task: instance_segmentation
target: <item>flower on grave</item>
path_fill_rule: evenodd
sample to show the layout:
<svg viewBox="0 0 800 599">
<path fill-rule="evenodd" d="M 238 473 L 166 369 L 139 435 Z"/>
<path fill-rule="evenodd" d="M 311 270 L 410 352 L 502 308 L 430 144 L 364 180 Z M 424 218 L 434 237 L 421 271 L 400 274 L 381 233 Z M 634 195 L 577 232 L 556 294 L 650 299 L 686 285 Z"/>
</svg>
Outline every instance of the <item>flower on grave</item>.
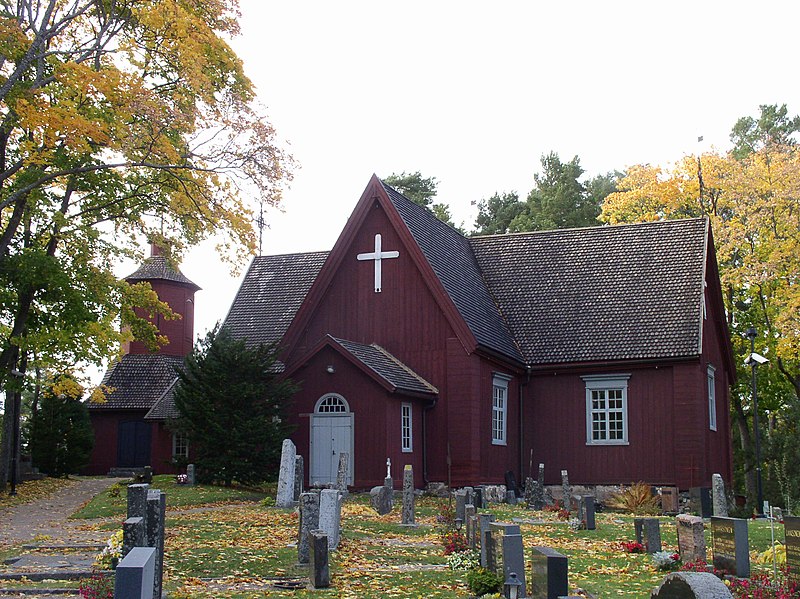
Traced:
<svg viewBox="0 0 800 599">
<path fill-rule="evenodd" d="M 620 546 L 624 552 L 629 553 L 645 553 L 645 548 L 643 544 L 636 542 L 624 542 L 620 542 Z"/>
<path fill-rule="evenodd" d="M 776 563 L 779 565 L 786 565 L 786 546 L 777 541 L 775 541 L 774 548 L 769 548 L 763 552 L 758 554 L 755 561 L 764 564 L 771 564 L 774 558 Z"/>
<path fill-rule="evenodd" d="M 577 518 L 571 518 L 568 523 L 571 530 L 576 532 L 580 530 L 585 529 L 586 527 L 585 521 L 582 521 Z"/>
<path fill-rule="evenodd" d="M 123 539 L 123 531 L 121 529 L 113 533 L 108 540 L 106 545 L 95 560 L 94 565 L 99 568 L 109 570 L 114 568 L 117 561 L 121 558 Z"/>
<path fill-rule="evenodd" d="M 114 577 L 99 573 L 95 573 L 89 578 L 82 579 L 79 584 L 79 594 L 82 599 L 113 599 L 114 595 Z"/>
<path fill-rule="evenodd" d="M 185 474 L 179 474 L 176 476 L 176 480 L 177 484 L 187 484 L 188 482 L 188 476 Z"/>
<path fill-rule="evenodd" d="M 480 564 L 480 556 L 476 551 L 467 549 L 466 551 L 454 552 L 448 555 L 446 561 L 449 568 L 455 571 L 466 571 L 478 567 Z"/>
<path fill-rule="evenodd" d="M 444 547 L 444 555 L 446 556 L 454 553 L 467 551 L 468 547 L 466 536 L 458 531 L 449 531 L 441 536 L 442 543 Z"/>
<path fill-rule="evenodd" d="M 677 568 L 680 560 L 679 554 L 667 551 L 654 552 L 652 556 L 654 565 L 657 570 L 672 570 Z"/>
</svg>

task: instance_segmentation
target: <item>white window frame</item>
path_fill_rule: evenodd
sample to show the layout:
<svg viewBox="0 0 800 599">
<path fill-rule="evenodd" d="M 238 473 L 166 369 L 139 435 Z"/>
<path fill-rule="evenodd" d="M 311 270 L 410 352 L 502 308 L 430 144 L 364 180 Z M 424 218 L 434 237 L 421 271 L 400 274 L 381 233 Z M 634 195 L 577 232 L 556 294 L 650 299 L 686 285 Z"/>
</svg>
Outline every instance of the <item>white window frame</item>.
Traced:
<svg viewBox="0 0 800 599">
<path fill-rule="evenodd" d="M 630 374 L 606 374 L 580 377 L 585 381 L 586 390 L 585 394 L 586 402 L 586 444 L 595 446 L 622 445 L 629 445 L 628 408 L 628 382 Z M 595 429 L 593 425 L 596 421 L 595 416 L 602 417 L 603 431 L 603 438 L 595 438 Z M 613 422 L 621 422 L 622 429 L 620 438 L 611 439 L 612 431 L 610 424 Z M 620 402 L 618 408 L 613 408 L 609 405 L 609 401 Z M 596 399 L 603 402 L 603 407 L 595 407 L 594 403 Z M 620 397 L 609 397 L 611 392 Z M 601 393 L 605 395 L 602 398 L 598 397 Z"/>
<path fill-rule="evenodd" d="M 709 364 L 707 367 L 707 394 L 708 400 L 709 426 L 710 430 L 717 431 L 716 393 L 715 374 L 715 367 Z"/>
<path fill-rule="evenodd" d="M 413 411 L 411 403 L 401 403 L 401 451 L 404 453 L 409 453 L 413 452 Z"/>
<path fill-rule="evenodd" d="M 508 392 L 510 376 L 499 373 L 494 373 L 492 380 L 492 412 L 491 423 L 492 445 L 507 445 L 508 400 Z"/>
<path fill-rule="evenodd" d="M 189 451 L 189 443 L 188 436 L 177 432 L 174 432 L 172 436 L 172 459 L 180 458 L 184 458 L 188 459 Z M 179 437 L 183 442 L 183 446 L 184 451 L 180 454 L 176 453 L 179 447 Z"/>
</svg>

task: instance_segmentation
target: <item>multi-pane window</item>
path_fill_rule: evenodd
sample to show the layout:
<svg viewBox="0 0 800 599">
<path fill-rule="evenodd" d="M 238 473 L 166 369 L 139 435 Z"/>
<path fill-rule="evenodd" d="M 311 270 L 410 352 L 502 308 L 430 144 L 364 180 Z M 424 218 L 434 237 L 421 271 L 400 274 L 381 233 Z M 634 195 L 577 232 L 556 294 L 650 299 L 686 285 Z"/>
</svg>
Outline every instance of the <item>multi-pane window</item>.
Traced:
<svg viewBox="0 0 800 599">
<path fill-rule="evenodd" d="M 715 368 L 710 364 L 707 369 L 707 392 L 708 400 L 709 422 L 710 429 L 716 431 L 717 429 L 717 421 L 715 389 Z"/>
<path fill-rule="evenodd" d="M 495 375 L 493 378 L 492 395 L 492 444 L 503 445 L 507 444 L 507 430 L 508 378 L 501 375 Z"/>
<path fill-rule="evenodd" d="M 317 411 L 319 413 L 344 413 L 348 412 L 348 407 L 344 399 L 337 395 L 332 394 L 324 397 L 318 402 Z"/>
<path fill-rule="evenodd" d="M 173 459 L 178 458 L 188 458 L 188 438 L 185 434 L 179 433 L 173 433 Z"/>
<path fill-rule="evenodd" d="M 628 440 L 627 413 L 627 382 L 630 375 L 599 375 L 583 377 L 586 385 L 587 435 L 587 444 L 627 444 Z"/>
<path fill-rule="evenodd" d="M 401 407 L 401 448 L 403 452 L 413 452 L 412 413 L 412 407 L 410 403 L 403 403 Z"/>
</svg>

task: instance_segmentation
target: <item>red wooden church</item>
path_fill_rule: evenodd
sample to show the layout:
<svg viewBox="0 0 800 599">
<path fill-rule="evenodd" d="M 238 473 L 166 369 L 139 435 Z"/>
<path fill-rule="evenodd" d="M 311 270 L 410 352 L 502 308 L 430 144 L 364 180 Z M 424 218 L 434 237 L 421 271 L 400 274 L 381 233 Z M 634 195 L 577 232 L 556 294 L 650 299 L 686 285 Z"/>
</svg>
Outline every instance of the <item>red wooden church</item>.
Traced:
<svg viewBox="0 0 800 599">
<path fill-rule="evenodd" d="M 509 469 L 520 480 L 529 474 L 529 464 L 545 463 L 548 485 L 560 482 L 560 470 L 567 469 L 574 484 L 627 484 L 640 480 L 656 485 L 709 486 L 712 472 L 732 480 L 729 387 L 734 371 L 711 232 L 706 219 L 466 238 L 373 176 L 332 251 L 257 257 L 252 263 L 223 326 L 251 343 L 281 341 L 286 374 L 302 385 L 292 405 L 293 439 L 306 462 L 309 484 L 334 481 L 340 451 L 351 453 L 350 484 L 359 489 L 383 483 L 386 459 L 391 458 L 398 479 L 403 464 L 413 464 L 417 486 L 449 480 L 454 485 L 502 482 Z"/>
<path fill-rule="evenodd" d="M 84 472 L 88 474 L 105 474 L 116 471 L 124 472 L 150 465 L 157 474 L 178 472 L 178 465 L 188 457 L 188 444 L 186 439 L 166 428 L 167 420 L 178 416 L 171 395 L 177 380 L 176 369 L 182 365 L 184 358 L 192 350 L 194 339 L 194 295 L 199 287 L 170 265 L 157 246 L 151 246 L 152 254 L 139 269 L 124 279 L 131 283 L 148 282 L 161 300 L 167 303 L 179 319 L 167 320 L 157 316 L 153 322 L 168 342 L 156 352 L 150 352 L 142 342 L 132 342 L 123 348 L 124 355 L 105 374 L 103 383 L 111 389 L 105 403 L 92 403 L 88 404 L 95 435 L 95 445 L 88 465 Z M 148 318 L 142 311 L 137 311 L 138 316 Z"/>
</svg>

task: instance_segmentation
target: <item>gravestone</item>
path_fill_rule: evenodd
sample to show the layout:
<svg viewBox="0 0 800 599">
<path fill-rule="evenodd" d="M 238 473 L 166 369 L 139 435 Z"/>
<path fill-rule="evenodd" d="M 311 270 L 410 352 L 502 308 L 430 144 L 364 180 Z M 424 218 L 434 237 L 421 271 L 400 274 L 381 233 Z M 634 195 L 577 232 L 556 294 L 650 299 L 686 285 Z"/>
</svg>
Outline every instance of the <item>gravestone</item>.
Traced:
<svg viewBox="0 0 800 599">
<path fill-rule="evenodd" d="M 467 541 L 471 549 L 475 549 L 474 540 L 474 526 L 476 511 L 474 505 L 468 503 L 465 507 L 465 518 L 464 522 L 465 526 L 465 533 Z"/>
<path fill-rule="evenodd" d="M 771 518 L 780 523 L 782 523 L 784 519 L 783 513 L 781 508 L 777 507 L 772 507 Z"/>
<path fill-rule="evenodd" d="M 557 599 L 568 594 L 568 557 L 548 547 L 533 546 L 530 556 L 531 568 L 530 591 L 529 598 L 534 599 Z"/>
<path fill-rule="evenodd" d="M 460 519 L 463 523 L 465 516 L 465 508 L 467 501 L 467 495 L 465 490 L 461 489 L 455 492 L 455 519 Z"/>
<path fill-rule="evenodd" d="M 666 514 L 676 514 L 679 510 L 679 497 L 678 488 L 673 486 L 661 487 L 661 503 L 662 511 Z"/>
<path fill-rule="evenodd" d="M 339 455 L 339 462 L 338 466 L 336 488 L 341 491 L 347 492 L 347 486 L 349 475 L 349 452 L 341 452 Z"/>
<path fill-rule="evenodd" d="M 584 520 L 587 530 L 596 530 L 595 505 L 595 497 L 591 495 L 584 496 L 582 501 L 584 513 Z"/>
<path fill-rule="evenodd" d="M 690 509 L 701 517 L 704 518 L 710 518 L 713 514 L 711 493 L 711 489 L 706 487 L 692 487 L 690 490 Z"/>
<path fill-rule="evenodd" d="M 784 516 L 785 545 L 786 551 L 786 564 L 789 569 L 787 576 L 790 581 L 800 585 L 800 517 L 796 517 Z"/>
<path fill-rule="evenodd" d="M 385 485 L 373 487 L 370 492 L 370 499 L 371 507 L 380 515 L 385 515 L 391 512 L 393 508 L 393 500 L 394 492 L 392 487 L 387 486 Z M 340 491 L 334 490 L 338 493 Z"/>
<path fill-rule="evenodd" d="M 128 485 L 127 490 L 127 518 L 138 517 L 146 518 L 146 511 L 147 493 L 149 489 L 149 484 L 140 483 Z"/>
<path fill-rule="evenodd" d="M 156 552 L 155 548 L 138 546 L 131 549 L 131 551 L 120 560 L 115 571 L 114 592 L 114 599 L 151 599 L 154 595 L 155 567 Z"/>
<path fill-rule="evenodd" d="M 276 497 L 276 506 L 280 508 L 289 508 L 293 506 L 294 502 L 295 469 L 296 463 L 296 447 L 290 439 L 285 439 L 283 442 Z"/>
<path fill-rule="evenodd" d="M 712 475 L 712 510 L 713 516 L 724 517 L 728 517 L 728 508 L 724 482 L 720 474 L 716 473 Z"/>
<path fill-rule="evenodd" d="M 634 522 L 636 541 L 644 546 L 647 553 L 655 553 L 662 550 L 660 530 L 660 521 L 656 518 L 634 518 Z"/>
<path fill-rule="evenodd" d="M 478 550 L 480 546 L 480 527 L 478 514 L 476 513 L 468 518 L 467 537 L 469 548 L 474 550 Z"/>
<path fill-rule="evenodd" d="M 725 584 L 714 574 L 707 572 L 674 572 L 665 577 L 660 586 L 652 591 L 650 599 L 731 599 L 732 595 Z"/>
<path fill-rule="evenodd" d="M 415 503 L 414 482 L 413 469 L 411 465 L 405 465 L 403 475 L 402 515 L 401 523 L 405 526 L 416 526 L 415 519 Z"/>
<path fill-rule="evenodd" d="M 748 521 L 743 519 L 713 516 L 711 520 L 713 563 L 715 568 L 741 578 L 748 578 L 750 574 L 749 541 L 748 536 Z"/>
<path fill-rule="evenodd" d="M 505 503 L 509 504 L 510 505 L 516 505 L 517 503 L 517 494 L 512 490 L 506 490 Z"/>
<path fill-rule="evenodd" d="M 123 523 L 123 541 L 121 553 L 123 559 L 134 547 L 142 547 L 146 545 L 145 518 L 141 516 L 127 518 Z"/>
<path fill-rule="evenodd" d="M 568 511 L 571 511 L 571 501 L 572 491 L 571 487 L 569 483 L 568 474 L 567 470 L 561 470 L 562 486 L 563 507 Z"/>
<path fill-rule="evenodd" d="M 146 511 L 147 515 L 145 526 L 146 545 L 155 549 L 154 578 L 154 587 L 152 597 L 156 599 L 160 599 L 162 595 L 164 554 L 166 494 L 156 489 L 148 490 Z"/>
<path fill-rule="evenodd" d="M 296 455 L 295 458 L 294 484 L 293 495 L 293 503 L 299 501 L 299 495 L 303 492 L 304 472 L 304 459 L 302 455 Z"/>
<path fill-rule="evenodd" d="M 519 525 L 513 524 L 492 522 L 490 526 L 491 545 L 494 553 L 493 563 L 496 571 L 505 581 L 512 572 L 516 573 L 521 585 L 519 593 L 519 597 L 526 597 L 524 550 L 522 537 Z"/>
<path fill-rule="evenodd" d="M 509 470 L 505 472 L 505 476 L 506 492 L 510 491 L 513 492 L 515 497 L 519 497 L 519 491 L 517 483 L 515 476 L 513 472 Z"/>
<path fill-rule="evenodd" d="M 320 494 L 319 529 L 327 535 L 328 549 L 333 550 L 337 549 L 339 544 L 341 527 L 341 495 L 339 491 L 334 489 L 323 489 Z"/>
<path fill-rule="evenodd" d="M 505 501 L 506 497 L 506 489 L 505 485 L 483 485 L 483 506 L 485 509 L 490 502 L 501 503 Z"/>
<path fill-rule="evenodd" d="M 298 528 L 298 562 L 301 564 L 308 564 L 310 559 L 309 536 L 310 531 L 319 529 L 320 503 L 320 493 L 309 492 L 301 494 L 299 503 L 300 513 Z"/>
<path fill-rule="evenodd" d="M 706 546 L 703 531 L 703 521 L 701 517 L 686 514 L 682 514 L 676 517 L 677 534 L 680 557 L 683 562 L 707 561 Z"/>
<path fill-rule="evenodd" d="M 476 509 L 483 509 L 484 505 L 484 490 L 482 486 L 478 486 L 473 488 L 473 502 L 472 502 Z"/>
<path fill-rule="evenodd" d="M 310 582 L 312 587 L 316 589 L 330 587 L 329 554 L 329 539 L 323 530 L 314 530 L 309 532 L 310 562 Z M 339 490 L 330 490 L 338 494 Z"/>
<path fill-rule="evenodd" d="M 538 477 L 535 489 L 532 506 L 534 510 L 542 510 L 545 505 L 544 467 L 544 464 L 540 462 L 538 470 Z"/>
<path fill-rule="evenodd" d="M 526 508 L 531 509 L 533 506 L 535 490 L 536 482 L 532 477 L 527 477 L 525 480 L 524 497 L 524 501 Z"/>
<path fill-rule="evenodd" d="M 196 477 L 195 464 L 188 464 L 186 468 L 187 484 L 194 486 L 196 483 Z"/>
<path fill-rule="evenodd" d="M 487 536 L 490 536 L 491 530 L 490 525 L 495 519 L 494 514 L 484 513 L 480 513 L 478 516 L 478 532 L 480 545 L 481 567 L 488 569 L 494 569 L 489 565 L 492 558 L 492 553 L 490 545 L 487 542 Z"/>
</svg>

